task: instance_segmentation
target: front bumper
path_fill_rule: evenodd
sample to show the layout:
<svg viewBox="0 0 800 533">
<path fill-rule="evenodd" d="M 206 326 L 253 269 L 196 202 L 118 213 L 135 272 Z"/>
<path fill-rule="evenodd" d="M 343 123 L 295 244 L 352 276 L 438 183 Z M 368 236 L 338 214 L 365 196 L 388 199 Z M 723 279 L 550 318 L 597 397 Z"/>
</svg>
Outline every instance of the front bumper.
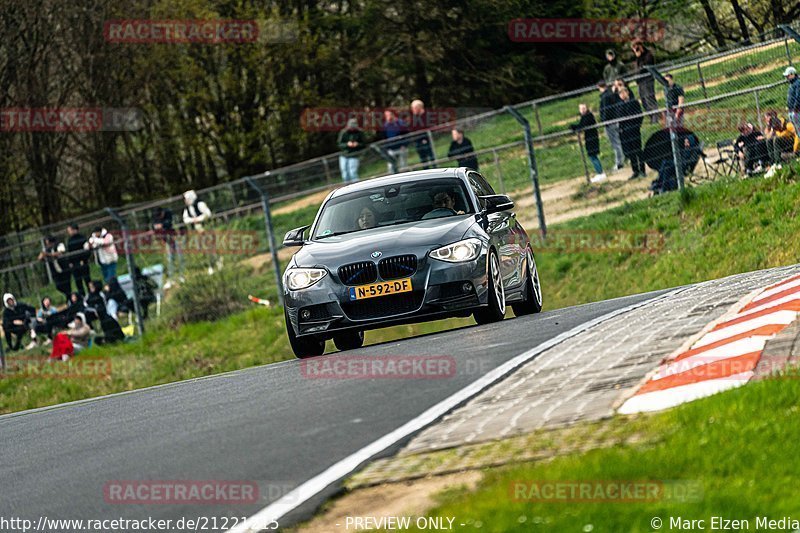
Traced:
<svg viewBox="0 0 800 533">
<path fill-rule="evenodd" d="M 413 291 L 351 302 L 349 287 L 340 281 L 335 271 L 330 273 L 312 287 L 298 291 L 286 290 L 284 299 L 288 318 L 297 336 L 310 335 L 331 336 L 336 332 L 351 329 L 373 329 L 406 322 L 414 322 L 468 313 L 473 309 L 486 304 L 488 283 L 485 250 L 476 260 L 459 263 L 450 263 L 433 259 L 425 255 L 417 254 L 418 264 L 416 272 L 410 277 Z"/>
</svg>

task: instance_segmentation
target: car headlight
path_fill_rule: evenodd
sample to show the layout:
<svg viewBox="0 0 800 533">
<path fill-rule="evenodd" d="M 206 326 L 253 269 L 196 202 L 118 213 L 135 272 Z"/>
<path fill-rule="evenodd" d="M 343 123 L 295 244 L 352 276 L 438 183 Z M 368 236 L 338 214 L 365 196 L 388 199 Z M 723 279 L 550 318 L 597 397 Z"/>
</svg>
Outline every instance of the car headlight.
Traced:
<svg viewBox="0 0 800 533">
<path fill-rule="evenodd" d="M 482 247 L 482 242 L 476 238 L 469 238 L 434 250 L 430 252 L 430 256 L 435 259 L 450 262 L 462 262 L 474 260 L 480 255 Z"/>
<path fill-rule="evenodd" d="M 315 284 L 327 275 L 327 271 L 325 269 L 315 268 L 294 268 L 287 271 L 286 276 L 286 286 L 291 290 L 303 290 Z"/>
</svg>

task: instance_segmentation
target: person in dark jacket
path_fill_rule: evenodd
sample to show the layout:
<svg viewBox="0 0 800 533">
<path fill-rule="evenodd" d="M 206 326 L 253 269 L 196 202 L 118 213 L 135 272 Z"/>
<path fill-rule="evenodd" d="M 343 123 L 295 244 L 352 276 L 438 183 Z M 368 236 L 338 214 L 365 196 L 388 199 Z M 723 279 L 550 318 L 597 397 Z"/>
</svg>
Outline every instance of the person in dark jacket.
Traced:
<svg viewBox="0 0 800 533">
<path fill-rule="evenodd" d="M 429 116 L 425 108 L 424 101 L 417 99 L 412 101 L 410 105 L 411 115 L 411 119 L 410 130 L 420 133 L 414 137 L 415 147 L 421 163 L 425 169 L 432 168 L 434 166 L 427 164 L 435 159 L 434 153 L 428 135 L 428 131 L 432 125 L 429 122 Z"/>
<path fill-rule="evenodd" d="M 448 157 L 457 159 L 457 163 L 459 167 L 466 167 L 477 171 L 479 168 L 478 158 L 474 153 L 474 148 L 470 140 L 464 136 L 464 131 L 458 128 L 453 128 L 451 132 L 452 136 L 452 141 L 448 151 Z"/>
<path fill-rule="evenodd" d="M 797 70 L 792 66 L 785 68 L 783 75 L 787 80 L 789 84 L 789 88 L 787 94 L 787 103 L 788 119 L 793 124 L 796 134 L 800 137 L 800 78 L 798 78 Z"/>
<path fill-rule="evenodd" d="M 616 119 L 621 101 L 619 97 L 605 81 L 600 81 L 597 86 L 600 93 L 600 118 L 601 122 L 611 121 Z M 619 133 L 619 123 L 605 125 L 605 130 L 610 143 L 614 152 L 615 160 L 614 170 L 618 170 L 622 168 L 624 164 L 625 158 L 622 148 Z"/>
<path fill-rule="evenodd" d="M 740 165 L 741 172 L 748 174 L 760 172 L 763 168 L 764 164 L 768 161 L 768 154 L 767 145 L 763 134 L 749 122 L 742 122 L 738 127 L 740 134 L 734 142 L 734 151 Z"/>
<path fill-rule="evenodd" d="M 143 273 L 139 267 L 135 267 L 135 272 L 136 286 L 143 319 L 147 319 L 149 312 L 149 305 L 156 302 L 156 292 L 158 288 L 155 282 Z"/>
<path fill-rule="evenodd" d="M 584 144 L 587 155 L 591 162 L 596 173 L 592 181 L 597 182 L 605 180 L 606 176 L 603 170 L 602 165 L 598 156 L 600 152 L 599 138 L 597 130 L 595 117 L 586 104 L 583 103 L 579 104 L 580 121 L 569 126 L 571 130 L 583 133 Z"/>
<path fill-rule="evenodd" d="M 72 273 L 70 267 L 70 260 L 62 255 L 66 252 L 66 246 L 62 243 L 58 243 L 56 237 L 52 236 L 48 236 L 45 240 L 45 249 L 38 255 L 38 260 L 46 262 L 57 290 L 64 295 L 65 301 L 68 302 L 71 291 L 71 281 Z"/>
<path fill-rule="evenodd" d="M 646 176 L 645 165 L 642 154 L 641 131 L 641 127 L 643 120 L 642 113 L 642 109 L 638 101 L 632 97 L 628 89 L 624 88 L 619 91 L 622 102 L 619 108 L 619 118 L 630 117 L 620 123 L 620 137 L 622 146 L 624 153 L 630 160 L 633 173 L 630 179 Z"/>
<path fill-rule="evenodd" d="M 632 43 L 632 49 L 636 58 L 635 60 L 633 73 L 637 78 L 637 84 L 639 89 L 639 93 L 644 109 L 649 112 L 654 111 L 658 109 L 655 93 L 655 83 L 653 77 L 644 67 L 655 65 L 655 59 L 652 53 L 642 42 L 637 40 Z M 650 114 L 650 123 L 657 123 L 659 119 L 658 114 Z"/>
<path fill-rule="evenodd" d="M 403 120 L 399 118 L 396 112 L 392 109 L 385 109 L 384 114 L 383 133 L 387 141 L 383 146 L 391 157 L 395 159 L 396 168 L 399 170 L 406 168 L 408 163 L 408 139 L 401 137 L 408 132 L 408 124 Z M 390 173 L 393 170 L 391 163 L 387 163 L 387 167 Z"/>
<path fill-rule="evenodd" d="M 624 75 L 625 71 L 625 65 L 618 59 L 615 51 L 611 49 L 607 49 L 605 54 L 606 60 L 606 64 L 603 71 L 603 78 L 607 85 L 611 85 L 614 81 L 616 79 Z"/>
<path fill-rule="evenodd" d="M 84 288 L 88 289 L 88 283 L 90 280 L 90 265 L 91 253 L 88 247 L 88 240 L 79 231 L 78 225 L 73 223 L 67 227 L 68 240 L 67 245 L 68 259 L 75 283 L 77 292 L 83 296 L 85 293 Z"/>
<path fill-rule="evenodd" d="M 31 306 L 21 302 L 17 302 L 12 293 L 6 293 L 3 297 L 4 308 L 2 322 L 7 347 L 9 351 L 15 351 L 20 349 L 23 337 L 31 328 L 31 322 L 37 311 Z M 14 341 L 12 345 L 12 337 L 14 337 Z"/>
<path fill-rule="evenodd" d="M 156 206 L 153 211 L 153 215 L 151 224 L 155 235 L 165 243 L 167 258 L 167 274 L 168 280 L 165 285 L 165 289 L 169 289 L 172 285 L 171 281 L 174 274 L 175 263 L 177 259 L 178 276 L 182 276 L 184 268 L 183 256 L 178 247 L 176 235 L 176 231 L 174 228 L 174 214 L 170 208 L 161 206 Z"/>
<path fill-rule="evenodd" d="M 357 181 L 359 178 L 358 172 L 359 162 L 359 156 L 366 146 L 366 141 L 364 133 L 359 127 L 357 119 L 352 118 L 347 121 L 346 127 L 340 131 L 337 142 L 338 146 L 341 151 L 339 158 L 341 175 L 344 182 Z"/>
<path fill-rule="evenodd" d="M 77 292 L 70 293 L 70 296 L 68 306 L 66 310 L 64 311 L 68 319 L 68 321 L 72 321 L 77 314 L 84 312 L 85 308 L 85 303 L 82 295 Z"/>
</svg>

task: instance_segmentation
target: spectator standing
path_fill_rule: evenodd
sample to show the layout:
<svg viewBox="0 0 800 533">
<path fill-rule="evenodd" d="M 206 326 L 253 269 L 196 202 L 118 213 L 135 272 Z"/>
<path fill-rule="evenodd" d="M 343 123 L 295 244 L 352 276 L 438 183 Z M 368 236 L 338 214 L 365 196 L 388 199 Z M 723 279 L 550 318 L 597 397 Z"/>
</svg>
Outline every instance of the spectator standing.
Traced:
<svg viewBox="0 0 800 533">
<path fill-rule="evenodd" d="M 655 83 L 653 77 L 644 67 L 655 65 L 655 58 L 651 51 L 640 41 L 634 41 L 632 44 L 632 49 L 635 55 L 634 74 L 637 78 L 637 84 L 639 89 L 639 93 L 644 109 L 649 112 L 655 111 L 658 107 L 655 94 Z M 654 113 L 650 115 L 650 123 L 658 123 L 658 115 Z"/>
<path fill-rule="evenodd" d="M 174 227 L 173 222 L 174 215 L 171 209 L 160 206 L 158 206 L 153 210 L 152 228 L 156 236 L 165 244 L 167 256 L 167 272 L 168 280 L 164 286 L 165 290 L 171 288 L 171 280 L 174 275 L 175 263 L 177 259 L 179 276 L 182 276 L 184 264 L 183 263 L 183 257 L 179 250 Z"/>
<path fill-rule="evenodd" d="M 394 158 L 398 170 L 406 169 L 408 162 L 408 141 L 404 138 L 397 138 L 405 135 L 408 131 L 408 124 L 398 117 L 397 113 L 391 109 L 384 110 L 384 122 L 383 126 L 384 134 L 387 140 L 384 146 L 390 156 Z M 393 171 L 391 164 L 387 162 L 387 167 L 390 173 Z"/>
<path fill-rule="evenodd" d="M 79 232 L 79 228 L 77 224 L 73 223 L 67 227 L 68 240 L 66 246 L 68 254 L 69 265 L 75 282 L 77 292 L 82 296 L 86 293 L 84 289 L 88 290 L 88 283 L 90 279 L 90 266 L 91 252 L 89 251 L 87 239 Z"/>
<path fill-rule="evenodd" d="M 66 303 L 69 301 L 69 296 L 72 290 L 71 285 L 71 273 L 69 259 L 62 256 L 66 251 L 66 246 L 62 243 L 58 243 L 54 236 L 48 236 L 45 240 L 45 249 L 39 254 L 38 259 L 47 263 L 55 285 L 57 290 L 64 295 Z"/>
<path fill-rule="evenodd" d="M 194 190 L 190 190 L 183 193 L 184 202 L 186 206 L 182 214 L 183 221 L 186 226 L 199 232 L 204 232 L 203 224 L 212 217 L 212 212 L 206 203 L 198 198 L 197 194 Z"/>
<path fill-rule="evenodd" d="M 600 81 L 597 86 L 600 93 L 600 118 L 601 122 L 613 121 L 617 118 L 619 107 L 622 101 L 619 97 L 605 81 Z M 619 129 L 619 123 L 605 125 L 605 130 L 613 151 L 615 159 L 614 171 L 622 168 L 624 164 L 625 158 L 621 143 Z"/>
<path fill-rule="evenodd" d="M 596 126 L 596 119 L 586 104 L 582 103 L 579 106 L 580 119 L 578 123 L 570 125 L 570 129 L 583 133 L 586 152 L 594 168 L 596 175 L 590 180 L 595 183 L 606 180 L 606 175 L 603 171 L 602 165 L 598 156 L 600 152 L 599 138 Z"/>
<path fill-rule="evenodd" d="M 12 293 L 6 293 L 3 297 L 4 308 L 3 313 L 2 323 L 6 344 L 9 351 L 16 351 L 20 349 L 23 337 L 31 328 L 31 319 L 35 316 L 36 311 L 33 307 L 21 302 L 18 303 Z M 15 339 L 12 345 L 12 335 Z"/>
<path fill-rule="evenodd" d="M 410 126 L 411 131 L 421 132 L 415 138 L 415 147 L 421 163 L 424 169 L 434 168 L 429 163 L 435 159 L 432 147 L 427 133 L 430 127 L 428 115 L 423 100 L 416 99 L 411 102 L 410 107 L 412 124 Z"/>
<path fill-rule="evenodd" d="M 366 142 L 364 132 L 359 128 L 357 119 L 351 117 L 347 122 L 346 127 L 338 134 L 338 146 L 342 153 L 339 155 L 340 171 L 344 182 L 358 181 L 359 156 L 366 146 Z"/>
<path fill-rule="evenodd" d="M 615 80 L 623 76 L 625 69 L 624 65 L 617 57 L 616 52 L 612 49 L 608 49 L 605 54 L 606 60 L 606 64 L 603 70 L 603 78 L 607 85 L 612 85 Z"/>
<path fill-rule="evenodd" d="M 797 70 L 791 66 L 786 68 L 783 74 L 789 83 L 789 87 L 787 95 L 787 101 L 788 119 L 793 125 L 796 132 L 800 135 L 800 82 L 798 79 Z"/>
<path fill-rule="evenodd" d="M 85 246 L 89 249 L 95 250 L 101 269 L 103 280 L 107 281 L 111 278 L 116 276 L 118 257 L 113 235 L 105 228 L 99 227 L 95 227 Z"/>
<path fill-rule="evenodd" d="M 646 176 L 645 164 L 643 158 L 641 141 L 642 109 L 638 101 L 632 96 L 627 88 L 622 88 L 619 94 L 622 102 L 619 108 L 620 113 L 620 118 L 626 117 L 626 119 L 620 123 L 620 134 L 621 142 L 624 154 L 630 159 L 633 172 L 629 179 L 633 179 Z"/>
<path fill-rule="evenodd" d="M 666 100 L 668 108 L 668 113 L 666 119 L 666 124 L 667 128 L 671 128 L 682 129 L 683 123 L 683 106 L 685 99 L 685 95 L 683 87 L 676 83 L 672 75 L 668 73 L 663 76 L 668 81 L 668 86 L 666 90 Z"/>
<path fill-rule="evenodd" d="M 475 150 L 470 140 L 464 136 L 464 132 L 459 128 L 453 128 L 451 132 L 452 140 L 448 152 L 448 157 L 453 158 L 457 158 L 457 163 L 459 167 L 466 167 L 478 171 L 479 169 L 477 156 L 474 154 Z"/>
<path fill-rule="evenodd" d="M 156 292 L 158 288 L 155 282 L 148 276 L 143 273 L 139 267 L 135 267 L 134 273 L 135 271 L 136 287 L 141 311 L 143 319 L 147 319 L 149 315 L 149 306 L 157 300 L 156 296 Z"/>
</svg>

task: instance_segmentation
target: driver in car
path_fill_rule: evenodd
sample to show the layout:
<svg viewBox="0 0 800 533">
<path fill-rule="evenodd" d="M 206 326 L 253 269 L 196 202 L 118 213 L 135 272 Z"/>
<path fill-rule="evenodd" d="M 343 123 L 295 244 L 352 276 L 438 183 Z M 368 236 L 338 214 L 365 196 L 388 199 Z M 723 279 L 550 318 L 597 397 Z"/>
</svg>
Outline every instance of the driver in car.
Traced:
<svg viewBox="0 0 800 533">
<path fill-rule="evenodd" d="M 357 221 L 358 228 L 362 230 L 376 227 L 377 223 L 375 214 L 373 210 L 366 206 L 361 209 Z"/>
<path fill-rule="evenodd" d="M 434 196 L 433 203 L 433 209 L 424 215 L 422 218 L 425 219 L 435 218 L 460 214 L 464 214 L 464 211 L 456 211 L 455 206 L 455 200 L 450 192 L 439 192 Z"/>
</svg>

